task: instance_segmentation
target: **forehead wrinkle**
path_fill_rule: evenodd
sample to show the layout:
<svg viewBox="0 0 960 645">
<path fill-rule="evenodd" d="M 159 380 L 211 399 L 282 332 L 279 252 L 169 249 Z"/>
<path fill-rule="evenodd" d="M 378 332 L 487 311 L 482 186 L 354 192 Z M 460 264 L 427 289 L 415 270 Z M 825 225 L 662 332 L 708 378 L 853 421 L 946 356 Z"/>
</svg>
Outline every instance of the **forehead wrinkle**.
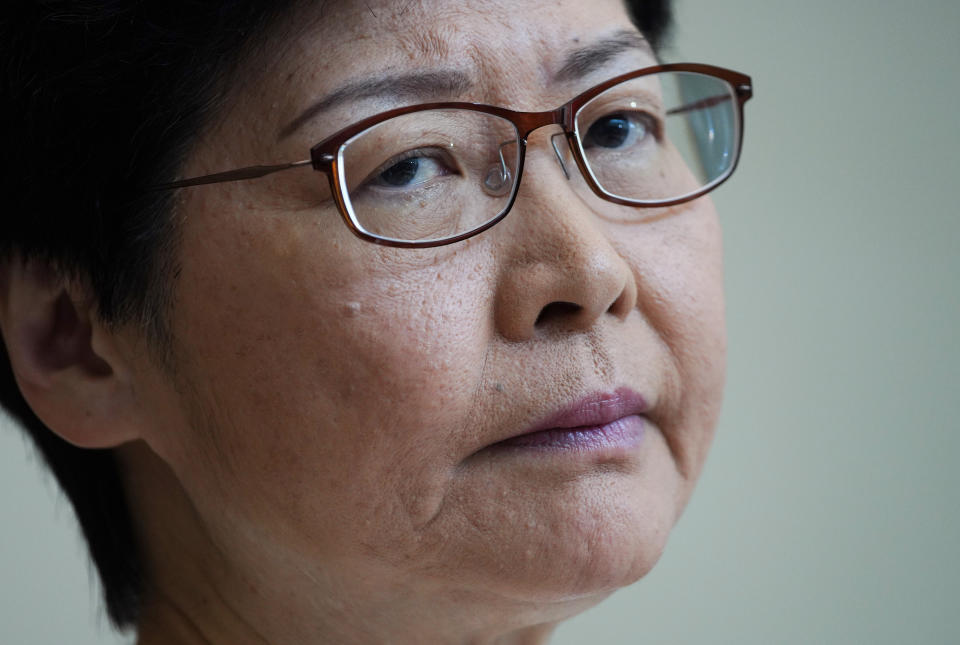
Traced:
<svg viewBox="0 0 960 645">
<path fill-rule="evenodd" d="M 513 76 L 517 67 L 510 36 L 516 32 L 516 25 L 498 10 L 478 16 L 470 6 L 444 2 L 439 8 L 429 0 L 411 0 L 392 15 L 406 25 L 416 25 L 411 29 L 398 29 L 392 32 L 392 38 L 409 60 L 415 60 L 426 66 L 435 62 L 438 66 L 461 70 L 475 83 L 473 99 L 483 102 L 490 101 L 490 91 L 506 77 Z M 480 22 L 484 28 L 488 28 L 487 39 L 480 35 L 484 30 L 464 29 L 465 21 Z M 491 32 L 497 35 L 495 41 L 488 40 Z"/>
<path fill-rule="evenodd" d="M 399 41 L 401 48 L 407 55 L 409 59 L 418 61 L 420 65 L 427 66 L 434 62 L 440 67 L 449 67 L 462 73 L 467 82 L 460 89 L 462 95 L 471 90 L 473 100 L 481 100 L 485 97 L 489 98 L 489 93 L 492 88 L 491 78 L 504 75 L 500 65 L 490 60 L 489 43 L 479 42 L 474 34 L 461 30 L 457 21 L 463 10 L 452 8 L 438 16 L 435 24 L 419 29 L 411 36 L 407 36 Z"/>
<path fill-rule="evenodd" d="M 449 57 L 451 49 L 449 41 L 449 35 L 453 30 L 447 25 L 437 25 L 415 33 L 410 38 L 401 40 L 400 45 L 410 59 L 444 60 Z"/>
<path fill-rule="evenodd" d="M 471 15 L 469 9 L 457 4 L 442 4 L 438 7 L 429 0 L 408 0 L 393 4 L 385 12 L 381 6 L 375 6 L 375 13 L 361 4 L 352 8 L 359 14 L 361 25 L 373 26 L 351 33 L 353 41 L 381 42 L 379 48 L 387 64 L 380 67 L 379 76 L 355 79 L 315 103 L 313 109 L 278 130 L 277 140 L 282 140 L 319 113 L 350 100 L 369 98 L 384 93 L 381 84 L 374 81 L 407 76 L 431 76 L 433 71 L 454 72 L 461 77 L 454 82 L 438 83 L 433 79 L 434 92 L 418 92 L 423 83 L 402 81 L 393 86 L 395 98 L 425 102 L 448 96 L 452 99 L 498 104 L 517 109 L 547 109 L 555 106 L 542 101 L 567 99 L 565 88 L 555 83 L 578 79 L 558 79 L 559 74 L 569 74 L 576 77 L 599 68 L 623 51 L 648 48 L 640 33 L 624 29 L 612 32 L 605 41 L 571 51 L 570 44 L 579 42 L 583 35 L 523 30 L 499 12 L 481 16 Z M 529 65 L 517 64 L 517 46 L 521 39 L 536 52 Z M 464 29 L 460 18 L 465 15 L 487 24 L 486 38 L 476 29 Z M 330 6 L 344 6 L 343 0 L 330 0 Z M 405 75 L 401 70 L 411 67 L 418 68 Z M 517 94 L 518 87 L 532 90 Z"/>
</svg>

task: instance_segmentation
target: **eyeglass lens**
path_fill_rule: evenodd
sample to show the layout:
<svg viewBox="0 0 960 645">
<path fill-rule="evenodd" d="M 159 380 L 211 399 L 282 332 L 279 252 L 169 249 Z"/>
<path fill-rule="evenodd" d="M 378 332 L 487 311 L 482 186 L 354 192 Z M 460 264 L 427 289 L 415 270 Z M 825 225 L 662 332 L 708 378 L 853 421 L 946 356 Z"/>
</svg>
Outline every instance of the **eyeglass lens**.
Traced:
<svg viewBox="0 0 960 645">
<path fill-rule="evenodd" d="M 577 138 L 587 165 L 598 185 L 606 192 L 616 197 L 643 202 L 660 202 L 681 199 L 723 178 L 733 166 L 739 139 L 736 95 L 729 83 L 719 78 L 691 72 L 670 72 L 646 76 L 627 81 L 604 92 L 582 107 L 576 117 Z"/>
<path fill-rule="evenodd" d="M 445 239 L 475 230 L 499 216 L 508 207 L 516 184 L 521 151 L 520 135 L 511 121 L 488 113 L 462 109 L 436 109 L 409 113 L 381 122 L 348 140 L 339 150 L 340 183 L 346 187 L 346 205 L 357 227 L 377 237 L 401 241 L 425 241 Z M 660 72 L 627 81 L 605 90 L 580 108 L 575 119 L 577 145 L 592 178 L 603 191 L 615 197 L 647 204 L 681 199 L 722 180 L 732 170 L 738 153 L 739 127 L 736 94 L 728 82 L 712 76 L 690 72 Z M 568 163 L 564 171 L 576 172 Z"/>
<path fill-rule="evenodd" d="M 438 109 L 410 113 L 379 123 L 346 142 L 340 152 L 341 184 L 346 186 L 355 223 L 369 234 L 390 239 L 416 241 L 448 238 L 478 228 L 500 214 L 509 203 L 519 164 L 519 134 L 510 121 L 487 113 L 457 109 Z"/>
</svg>

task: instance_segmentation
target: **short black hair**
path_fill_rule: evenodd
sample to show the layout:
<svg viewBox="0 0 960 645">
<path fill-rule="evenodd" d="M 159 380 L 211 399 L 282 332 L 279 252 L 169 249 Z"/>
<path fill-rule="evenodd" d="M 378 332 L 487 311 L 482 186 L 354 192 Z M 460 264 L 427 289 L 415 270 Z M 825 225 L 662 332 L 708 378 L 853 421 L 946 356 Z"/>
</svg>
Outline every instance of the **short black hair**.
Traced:
<svg viewBox="0 0 960 645">
<path fill-rule="evenodd" d="M 65 276 L 80 277 L 90 288 L 105 324 L 138 324 L 157 347 L 163 345 L 176 268 L 175 251 L 177 238 L 169 192 L 137 190 L 175 179 L 197 135 L 215 114 L 243 54 L 297 4 L 297 0 L 28 0 L 15 0 L 0 14 L 0 53 L 5 69 L 0 81 L 4 105 L 3 142 L 9 157 L 0 184 L 7 210 L 0 223 L 0 259 L 43 260 Z M 18 390 L 4 345 L 0 341 L 0 403 L 27 431 L 73 507 L 103 585 L 108 616 L 117 628 L 135 625 L 147 583 L 114 451 L 80 449 L 59 438 L 37 418 Z M 670 0 L 626 0 L 632 19 L 656 50 L 661 47 L 672 22 Z"/>
</svg>

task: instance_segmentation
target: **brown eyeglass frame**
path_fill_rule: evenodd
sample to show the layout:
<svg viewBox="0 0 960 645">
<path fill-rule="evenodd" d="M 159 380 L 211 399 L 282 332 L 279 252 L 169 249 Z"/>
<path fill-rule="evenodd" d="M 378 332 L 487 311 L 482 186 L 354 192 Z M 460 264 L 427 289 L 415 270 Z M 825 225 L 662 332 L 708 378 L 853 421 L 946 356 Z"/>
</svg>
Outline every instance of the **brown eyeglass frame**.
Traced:
<svg viewBox="0 0 960 645">
<path fill-rule="evenodd" d="M 618 204 L 639 207 L 665 207 L 691 201 L 713 190 L 731 176 L 739 161 L 744 129 L 744 104 L 752 95 L 752 81 L 749 76 L 724 68 L 698 63 L 676 63 L 647 67 L 617 76 L 587 90 L 556 109 L 538 112 L 520 112 L 501 107 L 467 102 L 439 102 L 420 104 L 392 109 L 361 120 L 339 131 L 311 148 L 310 159 L 282 164 L 253 166 L 190 178 L 154 186 L 155 191 L 258 178 L 284 170 L 309 165 L 328 176 L 331 191 L 343 220 L 353 234 L 366 241 L 387 246 L 410 248 L 425 248 L 452 244 L 476 235 L 494 226 L 510 212 L 516 199 L 521 181 L 528 137 L 534 130 L 551 125 L 561 125 L 576 164 L 591 190 L 602 199 Z M 491 114 L 512 123 L 517 131 L 519 148 L 516 175 L 509 200 L 500 213 L 479 227 L 452 237 L 425 241 L 405 241 L 380 237 L 363 230 L 351 215 L 345 196 L 346 189 L 341 180 L 339 153 L 345 143 L 365 130 L 392 118 L 411 113 L 437 109 L 461 109 Z M 598 95 L 610 88 L 626 81 L 663 72 L 690 72 L 718 78 L 729 83 L 735 92 L 738 129 L 737 153 L 731 165 L 723 174 L 695 192 L 674 199 L 657 201 L 630 200 L 606 192 L 596 181 L 583 156 L 580 143 L 577 139 L 576 117 L 580 109 Z M 708 98 L 671 110 L 670 114 L 707 107 L 726 100 L 726 96 Z"/>
</svg>

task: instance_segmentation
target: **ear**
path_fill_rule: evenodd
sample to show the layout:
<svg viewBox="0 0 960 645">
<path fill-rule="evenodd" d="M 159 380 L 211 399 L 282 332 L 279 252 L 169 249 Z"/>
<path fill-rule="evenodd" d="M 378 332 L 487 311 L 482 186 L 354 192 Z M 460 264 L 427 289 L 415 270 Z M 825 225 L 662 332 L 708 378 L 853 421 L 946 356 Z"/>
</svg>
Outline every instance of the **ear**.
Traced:
<svg viewBox="0 0 960 645">
<path fill-rule="evenodd" d="M 137 438 L 136 398 L 115 337 L 99 320 L 90 293 L 75 282 L 63 279 L 44 262 L 9 259 L 0 263 L 0 328 L 16 381 L 26 401 L 41 421 L 66 441 L 81 447 L 94 448 L 112 447 Z"/>
</svg>

